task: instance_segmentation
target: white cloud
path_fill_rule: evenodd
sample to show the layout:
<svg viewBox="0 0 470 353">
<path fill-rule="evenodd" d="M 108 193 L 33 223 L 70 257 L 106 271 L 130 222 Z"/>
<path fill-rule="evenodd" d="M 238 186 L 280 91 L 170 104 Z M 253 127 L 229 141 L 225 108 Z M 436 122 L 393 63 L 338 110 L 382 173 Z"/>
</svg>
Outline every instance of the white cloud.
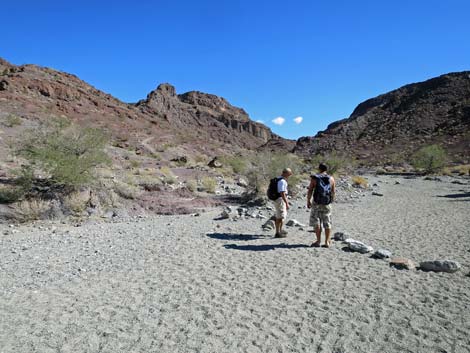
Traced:
<svg viewBox="0 0 470 353">
<path fill-rule="evenodd" d="M 293 121 L 297 124 L 301 124 L 303 120 L 303 117 L 299 116 L 293 119 Z"/>
<path fill-rule="evenodd" d="M 255 122 L 264 124 L 264 121 L 262 120 L 258 120 Z"/>
<path fill-rule="evenodd" d="M 283 125 L 285 121 L 285 118 L 284 118 L 280 116 L 281 117 L 278 117 L 272 120 L 272 122 L 276 125 Z"/>
</svg>

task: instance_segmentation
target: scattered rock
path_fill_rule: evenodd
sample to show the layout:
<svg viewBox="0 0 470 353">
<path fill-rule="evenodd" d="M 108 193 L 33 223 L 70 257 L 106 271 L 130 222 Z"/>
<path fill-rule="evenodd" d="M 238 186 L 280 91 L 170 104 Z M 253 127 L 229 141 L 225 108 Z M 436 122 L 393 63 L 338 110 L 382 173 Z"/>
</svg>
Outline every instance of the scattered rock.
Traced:
<svg viewBox="0 0 470 353">
<path fill-rule="evenodd" d="M 367 245 L 362 242 L 352 239 L 346 239 L 346 241 L 350 250 L 354 252 L 358 252 L 363 254 L 368 253 L 373 251 L 373 249 L 372 247 Z"/>
<path fill-rule="evenodd" d="M 217 157 L 214 157 L 208 164 L 209 167 L 214 168 L 221 168 L 223 166 L 222 163 L 220 163 L 217 159 Z"/>
<path fill-rule="evenodd" d="M 289 220 L 286 224 L 286 226 L 288 226 L 293 227 L 291 226 L 300 227 L 305 227 L 305 225 L 301 224 L 301 223 L 294 219 Z"/>
<path fill-rule="evenodd" d="M 272 230 L 275 228 L 275 224 L 273 220 L 269 219 L 271 220 L 269 220 L 262 225 L 263 230 L 267 231 Z"/>
<path fill-rule="evenodd" d="M 377 249 L 372 256 L 373 258 L 380 259 L 384 259 L 391 258 L 392 254 L 392 252 L 388 250 L 382 249 Z"/>
<path fill-rule="evenodd" d="M 376 192 L 372 192 L 372 195 L 377 196 L 378 196 L 382 197 L 383 195 L 383 194 Z"/>
<path fill-rule="evenodd" d="M 341 232 L 335 232 L 333 236 L 333 240 L 338 241 L 344 241 L 350 237 L 345 233 Z"/>
<path fill-rule="evenodd" d="M 430 261 L 425 261 L 420 263 L 420 269 L 425 271 L 442 272 L 452 273 L 456 272 L 461 269 L 461 265 L 458 262 L 450 260 L 434 260 Z"/>
<path fill-rule="evenodd" d="M 390 262 L 390 266 L 401 270 L 404 269 L 408 270 L 412 270 L 416 269 L 416 265 L 412 260 L 404 258 L 392 258 L 392 259 Z"/>
<path fill-rule="evenodd" d="M 395 181 L 395 185 L 400 185 L 400 182 L 399 181 Z"/>
<path fill-rule="evenodd" d="M 246 187 L 248 186 L 248 182 L 244 179 L 243 178 L 239 178 L 237 182 L 237 185 L 241 187 Z"/>
</svg>

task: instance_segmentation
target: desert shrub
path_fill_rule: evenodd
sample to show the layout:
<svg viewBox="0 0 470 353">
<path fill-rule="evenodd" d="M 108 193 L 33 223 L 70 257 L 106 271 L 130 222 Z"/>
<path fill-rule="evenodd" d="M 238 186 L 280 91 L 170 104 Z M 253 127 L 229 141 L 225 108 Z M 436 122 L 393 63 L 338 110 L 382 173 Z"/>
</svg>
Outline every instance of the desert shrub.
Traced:
<svg viewBox="0 0 470 353">
<path fill-rule="evenodd" d="M 202 180 L 202 186 L 206 192 L 211 193 L 215 193 L 217 184 L 217 182 L 214 178 L 208 177 L 204 177 Z"/>
<path fill-rule="evenodd" d="M 270 179 L 280 175 L 283 169 L 287 167 L 291 168 L 294 174 L 289 180 L 290 188 L 296 187 L 292 184 L 296 181 L 293 177 L 299 169 L 300 165 L 300 160 L 296 155 L 287 153 L 288 154 L 276 154 L 265 152 L 253 156 L 250 160 L 250 165 L 245 172 L 248 183 L 248 192 L 252 194 L 255 197 L 265 196 L 266 190 Z"/>
<path fill-rule="evenodd" d="M 447 156 L 445 150 L 441 147 L 437 145 L 429 145 L 418 150 L 413 156 L 412 160 L 412 164 L 415 168 L 423 170 L 424 173 L 428 174 L 436 172 L 445 166 Z"/>
<path fill-rule="evenodd" d="M 358 176 L 353 176 L 351 180 L 352 180 L 352 185 L 356 187 L 367 188 L 368 184 L 368 182 L 365 178 Z"/>
<path fill-rule="evenodd" d="M 171 170 L 171 169 L 165 166 L 164 166 L 160 168 L 160 172 L 163 174 L 163 178 L 162 179 L 165 184 L 167 184 L 171 185 L 176 183 L 177 182 L 177 178 L 176 177 Z"/>
<path fill-rule="evenodd" d="M 162 184 L 162 180 L 154 175 L 144 175 L 139 178 L 137 182 L 139 186 L 147 191 L 159 191 Z"/>
<path fill-rule="evenodd" d="M 68 210 L 72 212 L 72 213 L 79 214 L 85 211 L 90 200 L 90 196 L 89 192 L 72 192 L 64 197 L 62 201 L 64 207 Z"/>
<path fill-rule="evenodd" d="M 198 185 L 197 181 L 195 180 L 189 180 L 186 182 L 186 186 L 189 191 L 193 192 L 197 191 Z"/>
<path fill-rule="evenodd" d="M 247 168 L 247 162 L 245 158 L 241 156 L 225 156 L 220 158 L 223 165 L 227 165 L 231 167 L 232 171 L 237 174 L 241 174 L 245 172 Z"/>
<path fill-rule="evenodd" d="M 129 167 L 135 169 L 140 167 L 141 164 L 140 161 L 136 160 L 131 160 L 129 165 L 131 166 Z"/>
<path fill-rule="evenodd" d="M 5 121 L 3 121 L 3 125 L 10 128 L 21 125 L 22 123 L 22 122 L 21 118 L 16 115 L 12 114 L 8 114 L 10 115 L 6 116 Z"/>
<path fill-rule="evenodd" d="M 350 167 L 354 166 L 354 162 L 350 159 L 349 160 L 344 156 L 341 155 L 336 152 L 331 153 L 324 156 L 318 155 L 311 160 L 311 165 L 314 171 L 317 171 L 319 164 L 322 163 L 326 164 L 328 168 L 328 174 L 333 175 L 343 168 Z"/>
<path fill-rule="evenodd" d="M 15 186 L 6 186 L 2 185 L 1 187 L 0 185 L 0 203 L 12 203 L 20 200 L 24 195 L 24 194 L 23 190 Z"/>
<path fill-rule="evenodd" d="M 194 156 L 194 160 L 196 164 L 206 164 L 207 162 L 207 157 L 201 154 L 197 154 Z"/>
<path fill-rule="evenodd" d="M 141 190 L 137 186 L 120 181 L 116 180 L 118 181 L 114 181 L 113 190 L 115 193 L 122 197 L 126 199 L 135 199 L 139 197 L 141 193 Z"/>
<path fill-rule="evenodd" d="M 33 169 L 39 169 L 47 173 L 54 182 L 74 189 L 80 186 L 88 185 L 92 183 L 94 170 L 97 166 L 109 163 L 110 161 L 104 150 L 107 140 L 103 132 L 99 130 L 91 128 L 82 128 L 66 122 L 62 120 L 53 120 L 48 126 L 29 132 L 16 150 L 17 154 L 25 158 L 29 163 L 29 167 Z"/>
<path fill-rule="evenodd" d="M 30 200 L 24 200 L 17 203 L 12 204 L 11 208 L 13 217 L 20 222 L 28 222 L 41 219 L 50 210 L 51 206 L 49 202 L 39 199 L 32 199 Z"/>
</svg>

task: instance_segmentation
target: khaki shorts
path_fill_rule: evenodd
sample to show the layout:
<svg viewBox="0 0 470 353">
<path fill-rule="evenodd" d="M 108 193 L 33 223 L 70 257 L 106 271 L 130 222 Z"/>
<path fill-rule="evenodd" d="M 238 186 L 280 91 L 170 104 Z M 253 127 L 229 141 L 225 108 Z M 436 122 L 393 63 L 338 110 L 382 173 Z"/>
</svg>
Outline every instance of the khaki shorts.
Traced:
<svg viewBox="0 0 470 353">
<path fill-rule="evenodd" d="M 283 201 L 282 196 L 274 201 L 275 209 L 275 215 L 276 219 L 280 219 L 285 220 L 287 216 L 287 212 L 286 203 Z"/>
<path fill-rule="evenodd" d="M 313 204 L 311 209 L 310 216 L 309 225 L 314 227 L 314 228 L 318 227 L 322 227 L 326 229 L 331 229 L 331 205 L 319 205 Z"/>
</svg>

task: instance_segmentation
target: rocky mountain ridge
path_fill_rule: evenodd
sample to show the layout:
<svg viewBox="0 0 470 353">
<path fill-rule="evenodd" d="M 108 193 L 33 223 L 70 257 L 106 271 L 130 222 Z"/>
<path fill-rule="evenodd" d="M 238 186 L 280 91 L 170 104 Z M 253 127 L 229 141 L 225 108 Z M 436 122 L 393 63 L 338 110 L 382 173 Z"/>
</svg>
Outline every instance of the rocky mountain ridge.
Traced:
<svg viewBox="0 0 470 353">
<path fill-rule="evenodd" d="M 302 137 L 296 142 L 295 152 L 305 156 L 311 155 L 337 153 L 374 164 L 408 159 L 416 150 L 425 145 L 436 144 L 442 145 L 448 152 L 454 162 L 469 162 L 470 156 L 470 71 L 463 72 L 450 73 L 422 82 L 410 84 L 368 100 L 358 105 L 349 118 L 332 123 L 323 131 L 318 132 L 314 137 Z"/>
<path fill-rule="evenodd" d="M 18 126 L 4 128 L 5 137 L 13 138 L 20 136 L 24 128 L 34 126 L 37 122 L 46 120 L 54 116 L 67 118 L 84 125 L 103 128 L 110 133 L 117 146 L 136 149 L 143 153 L 159 150 L 165 145 L 172 145 L 182 153 L 188 154 L 197 153 L 212 155 L 241 152 L 256 149 L 273 139 L 292 149 L 295 141 L 286 140 L 275 134 L 265 125 L 252 121 L 244 110 L 233 106 L 223 98 L 213 95 L 200 92 L 189 92 L 177 95 L 174 87 L 168 84 L 162 84 L 155 90 L 149 93 L 147 98 L 136 103 L 125 103 L 114 97 L 91 86 L 74 75 L 35 65 L 14 65 L 0 58 L 0 119 L 5 119 L 9 116 L 19 117 L 22 123 Z"/>
</svg>

